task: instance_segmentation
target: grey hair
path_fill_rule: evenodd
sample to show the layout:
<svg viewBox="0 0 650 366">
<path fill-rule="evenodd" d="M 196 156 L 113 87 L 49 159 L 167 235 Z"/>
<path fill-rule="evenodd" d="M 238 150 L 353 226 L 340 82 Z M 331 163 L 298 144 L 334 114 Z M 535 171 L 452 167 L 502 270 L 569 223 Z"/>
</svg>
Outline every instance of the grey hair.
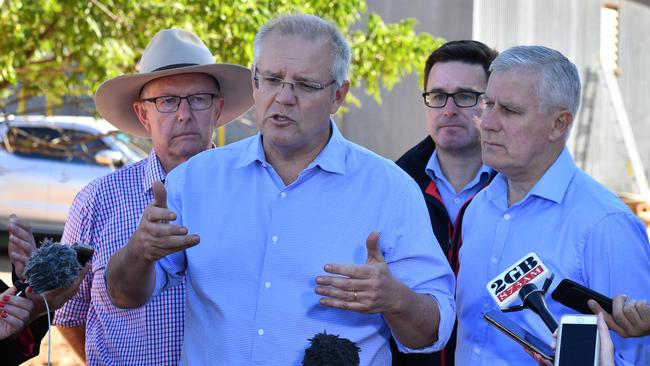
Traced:
<svg viewBox="0 0 650 366">
<path fill-rule="evenodd" d="M 490 72 L 498 72 L 521 68 L 528 69 L 539 72 L 539 82 L 537 86 L 537 94 L 540 99 L 540 107 L 547 111 L 553 110 L 553 108 L 570 110 L 575 117 L 579 107 L 581 96 L 581 83 L 576 66 L 558 51 L 542 46 L 515 46 L 504 51 L 493 61 L 490 67 Z"/>
<path fill-rule="evenodd" d="M 255 37 L 254 44 L 254 67 L 256 67 L 262 50 L 262 43 L 266 36 L 275 31 L 282 35 L 297 35 L 302 37 L 307 40 L 312 41 L 323 37 L 327 37 L 334 59 L 330 68 L 331 77 L 335 80 L 339 87 L 348 77 L 348 71 L 351 59 L 351 53 L 350 46 L 342 35 L 333 24 L 317 16 L 310 14 L 293 14 L 279 17 L 267 22 L 258 32 Z"/>
</svg>

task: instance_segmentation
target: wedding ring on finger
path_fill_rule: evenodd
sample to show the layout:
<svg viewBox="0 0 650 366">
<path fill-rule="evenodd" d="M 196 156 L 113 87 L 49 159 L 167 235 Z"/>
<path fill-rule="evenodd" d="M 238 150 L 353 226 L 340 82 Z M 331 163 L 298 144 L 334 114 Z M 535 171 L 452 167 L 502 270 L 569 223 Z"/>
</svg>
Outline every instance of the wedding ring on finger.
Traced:
<svg viewBox="0 0 650 366">
<path fill-rule="evenodd" d="M 354 295 L 353 300 L 355 302 L 357 302 L 358 296 L 357 291 L 354 291 Z"/>
</svg>

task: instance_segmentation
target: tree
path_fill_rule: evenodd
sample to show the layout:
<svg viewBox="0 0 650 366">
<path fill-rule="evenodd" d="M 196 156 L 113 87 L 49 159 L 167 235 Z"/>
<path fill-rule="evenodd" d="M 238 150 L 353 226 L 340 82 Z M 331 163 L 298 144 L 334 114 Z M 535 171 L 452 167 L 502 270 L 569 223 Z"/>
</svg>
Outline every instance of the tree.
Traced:
<svg viewBox="0 0 650 366">
<path fill-rule="evenodd" d="M 215 54 L 216 61 L 251 65 L 253 57 L 252 43 L 257 29 L 274 15 L 292 12 L 306 12 L 316 14 L 333 21 L 348 38 L 353 49 L 353 63 L 350 74 L 352 86 L 361 86 L 379 102 L 381 86 L 390 88 L 407 73 L 421 69 L 423 57 L 440 45 L 441 41 L 425 33 L 416 34 L 413 29 L 415 21 L 411 19 L 392 24 L 385 24 L 379 16 L 371 13 L 366 16 L 366 0 L 218 0 L 161 2 L 153 0 L 0 0 L 0 68 L 0 110 L 18 102 L 15 91 L 19 84 L 22 89 L 21 96 L 45 95 L 51 101 L 60 103 L 64 95 L 75 96 L 91 95 L 103 81 L 121 74 L 133 72 L 144 47 L 158 30 L 171 27 L 186 28 L 196 33 Z M 357 24 L 365 20 L 363 29 Z"/>
</svg>

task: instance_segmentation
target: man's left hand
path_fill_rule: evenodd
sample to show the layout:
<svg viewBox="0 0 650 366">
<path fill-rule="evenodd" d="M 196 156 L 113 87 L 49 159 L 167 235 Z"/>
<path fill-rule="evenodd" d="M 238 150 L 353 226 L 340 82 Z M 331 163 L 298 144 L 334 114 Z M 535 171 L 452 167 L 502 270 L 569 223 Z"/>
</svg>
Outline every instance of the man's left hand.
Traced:
<svg viewBox="0 0 650 366">
<path fill-rule="evenodd" d="M 362 265 L 338 264 L 326 264 L 323 270 L 336 276 L 319 276 L 316 280 L 317 284 L 316 293 L 323 296 L 320 300 L 320 305 L 349 310 L 353 310 L 365 313 L 386 313 L 398 308 L 396 303 L 400 297 L 395 296 L 404 285 L 392 276 L 385 260 L 378 246 L 378 232 L 371 232 L 367 239 L 366 244 L 368 254 L 366 263 Z"/>
</svg>

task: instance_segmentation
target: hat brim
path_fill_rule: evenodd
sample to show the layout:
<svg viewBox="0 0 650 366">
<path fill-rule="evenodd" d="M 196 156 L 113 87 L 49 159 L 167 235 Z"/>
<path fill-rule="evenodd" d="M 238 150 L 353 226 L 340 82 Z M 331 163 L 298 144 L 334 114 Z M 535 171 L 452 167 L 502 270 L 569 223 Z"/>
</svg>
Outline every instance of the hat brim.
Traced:
<svg viewBox="0 0 650 366">
<path fill-rule="evenodd" d="M 216 126 L 221 126 L 237 118 L 250 109 L 253 104 L 251 78 L 250 70 L 241 66 L 232 64 L 208 64 L 170 69 L 148 73 L 124 75 L 106 81 L 98 89 L 95 96 L 96 108 L 100 115 L 120 130 L 133 135 L 150 138 L 150 134 L 139 121 L 133 109 L 133 103 L 140 98 L 139 94 L 143 86 L 150 81 L 162 77 L 180 74 L 193 73 L 203 73 L 213 76 L 219 81 L 221 88 L 221 94 L 224 99 L 224 106 Z"/>
</svg>

